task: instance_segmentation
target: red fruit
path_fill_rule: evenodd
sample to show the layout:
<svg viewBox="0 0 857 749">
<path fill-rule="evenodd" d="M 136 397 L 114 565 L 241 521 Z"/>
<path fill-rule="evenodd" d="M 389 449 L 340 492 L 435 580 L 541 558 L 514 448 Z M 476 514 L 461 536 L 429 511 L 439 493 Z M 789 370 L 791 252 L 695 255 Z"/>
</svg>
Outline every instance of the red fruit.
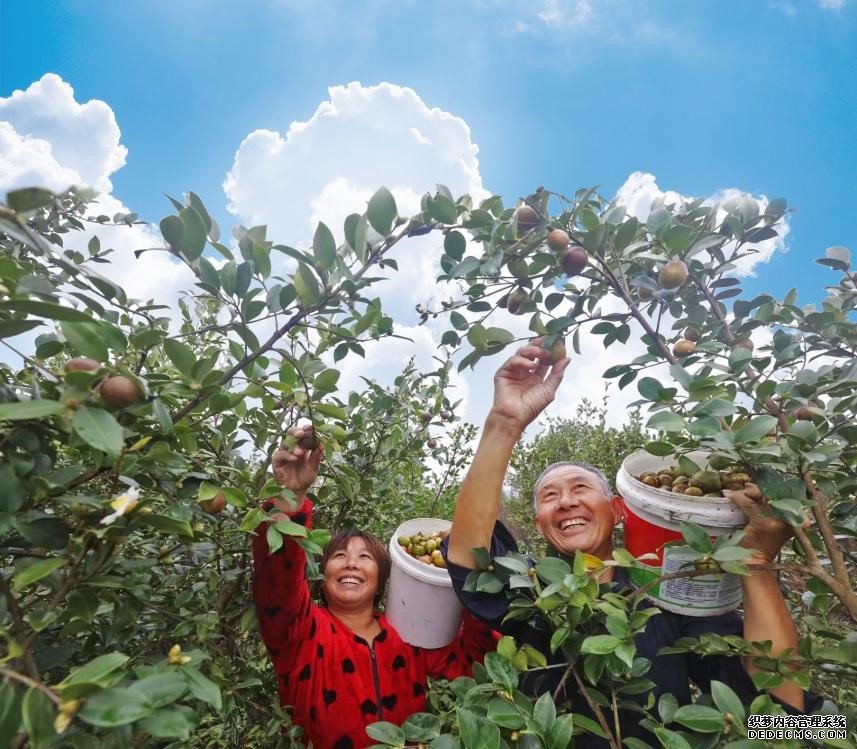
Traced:
<svg viewBox="0 0 857 749">
<path fill-rule="evenodd" d="M 99 391 L 103 399 L 107 405 L 113 408 L 124 408 L 134 404 L 142 397 L 142 393 L 136 382 L 130 378 L 122 375 L 118 375 L 109 377 L 103 381 L 99 387 Z"/>
<path fill-rule="evenodd" d="M 99 362 L 87 357 L 77 357 L 69 360 L 65 365 L 65 372 L 82 371 L 86 371 L 90 372 L 98 370 L 101 366 Z"/>
<path fill-rule="evenodd" d="M 586 251 L 579 247 L 575 247 L 566 251 L 562 256 L 560 260 L 560 265 L 564 273 L 571 277 L 575 276 L 581 272 L 586 266 L 588 262 L 588 255 Z"/>
<path fill-rule="evenodd" d="M 218 492 L 213 498 L 200 502 L 200 505 L 204 511 L 210 514 L 216 515 L 222 512 L 227 504 L 225 496 L 223 492 Z"/>
<path fill-rule="evenodd" d="M 432 438 L 428 440 L 426 444 L 429 449 L 434 449 L 438 447 L 438 441 Z"/>
<path fill-rule="evenodd" d="M 529 205 L 521 205 L 515 212 L 519 233 L 525 233 L 536 227 L 540 221 L 540 217 L 537 211 Z"/>
<path fill-rule="evenodd" d="M 794 415 L 794 419 L 801 421 L 811 421 L 813 415 L 810 409 L 806 406 L 800 406 L 795 410 Z"/>
<path fill-rule="evenodd" d="M 741 347 L 746 349 L 751 352 L 754 350 L 754 345 L 751 339 L 747 338 L 741 338 L 743 339 L 736 340 L 733 345 L 735 347 Z"/>
<path fill-rule="evenodd" d="M 698 341 L 700 337 L 700 334 L 698 330 L 692 327 L 687 327 L 683 332 L 683 338 L 694 343 Z"/>
</svg>

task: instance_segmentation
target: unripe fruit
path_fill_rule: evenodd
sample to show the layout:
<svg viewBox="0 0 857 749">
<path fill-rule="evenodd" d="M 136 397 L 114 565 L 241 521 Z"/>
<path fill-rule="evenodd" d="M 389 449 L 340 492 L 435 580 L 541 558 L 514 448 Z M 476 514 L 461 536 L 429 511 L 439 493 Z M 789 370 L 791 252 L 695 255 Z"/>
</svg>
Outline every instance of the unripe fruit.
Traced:
<svg viewBox="0 0 857 749">
<path fill-rule="evenodd" d="M 567 356 L 565 341 L 562 339 L 558 339 L 553 345 L 550 350 L 550 362 L 552 365 L 556 364 Z"/>
<path fill-rule="evenodd" d="M 640 286 L 637 291 L 638 297 L 641 301 L 646 301 L 651 299 L 653 295 L 652 290 L 645 286 Z"/>
<path fill-rule="evenodd" d="M 221 513 L 224 509 L 227 503 L 224 493 L 221 491 L 216 494 L 213 498 L 200 502 L 200 505 L 205 512 L 214 515 Z"/>
<path fill-rule="evenodd" d="M 438 447 L 438 443 L 437 440 L 432 438 L 428 440 L 426 444 L 429 449 L 434 449 Z"/>
<path fill-rule="evenodd" d="M 515 212 L 519 233 L 525 233 L 533 229 L 539 222 L 540 218 L 538 212 L 529 205 L 521 205 Z"/>
<path fill-rule="evenodd" d="M 305 450 L 309 451 L 317 449 L 319 445 L 314 428 L 308 428 L 303 435 L 298 441 L 298 446 Z"/>
<path fill-rule="evenodd" d="M 556 252 L 563 252 L 569 248 L 570 238 L 567 232 L 561 229 L 552 229 L 547 236 L 547 244 L 550 249 Z"/>
<path fill-rule="evenodd" d="M 673 353 L 677 356 L 683 356 L 694 352 L 696 348 L 696 344 L 693 342 L 685 339 L 681 339 L 675 343 L 673 347 Z"/>
<path fill-rule="evenodd" d="M 419 413 L 419 417 L 422 421 L 426 423 L 430 422 L 432 418 L 432 414 L 427 411 L 423 411 Z"/>
<path fill-rule="evenodd" d="M 529 296 L 525 290 L 520 287 L 518 287 L 511 292 L 507 300 L 507 310 L 511 313 L 516 315 L 522 305 L 529 300 Z"/>
<path fill-rule="evenodd" d="M 694 343 L 698 341 L 700 337 L 700 334 L 698 330 L 694 328 L 689 326 L 683 332 L 683 338 Z"/>
<path fill-rule="evenodd" d="M 704 495 L 705 493 L 702 488 L 695 486 L 688 486 L 684 491 L 685 496 L 693 496 L 700 497 Z"/>
<path fill-rule="evenodd" d="M 688 276 L 688 269 L 686 264 L 681 260 L 675 259 L 666 263 L 661 269 L 658 276 L 658 280 L 661 287 L 667 289 L 675 289 L 681 286 L 686 280 Z"/>
<path fill-rule="evenodd" d="M 575 247 L 566 251 L 562 256 L 560 260 L 560 265 L 564 273 L 571 277 L 575 276 L 581 272 L 586 266 L 588 262 L 588 255 L 586 251 L 579 247 Z"/>
<path fill-rule="evenodd" d="M 449 421 L 452 417 L 452 416 L 451 412 L 444 410 L 439 413 L 440 418 L 445 421 Z"/>
<path fill-rule="evenodd" d="M 87 357 L 77 357 L 69 360 L 64 367 L 66 372 L 81 371 L 85 371 L 90 372 L 98 370 L 101 365 L 97 361 Z"/>
<path fill-rule="evenodd" d="M 119 375 L 109 377 L 100 384 L 99 391 L 103 399 L 107 405 L 113 408 L 124 408 L 134 404 L 141 398 L 142 394 L 137 383 L 128 377 Z"/>
</svg>

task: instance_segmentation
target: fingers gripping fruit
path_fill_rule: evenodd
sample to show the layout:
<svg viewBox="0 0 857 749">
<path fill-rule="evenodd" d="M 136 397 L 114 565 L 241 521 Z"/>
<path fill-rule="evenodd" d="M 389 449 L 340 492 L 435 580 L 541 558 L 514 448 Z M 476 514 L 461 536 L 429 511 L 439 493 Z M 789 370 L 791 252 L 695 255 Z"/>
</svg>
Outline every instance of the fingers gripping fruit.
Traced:
<svg viewBox="0 0 857 749">
<path fill-rule="evenodd" d="M 431 533 L 418 533 L 411 536 L 401 536 L 397 540 L 401 548 L 412 557 L 426 564 L 438 567 L 445 568 L 446 564 L 440 552 L 440 544 L 448 534 L 448 530 Z"/>
</svg>

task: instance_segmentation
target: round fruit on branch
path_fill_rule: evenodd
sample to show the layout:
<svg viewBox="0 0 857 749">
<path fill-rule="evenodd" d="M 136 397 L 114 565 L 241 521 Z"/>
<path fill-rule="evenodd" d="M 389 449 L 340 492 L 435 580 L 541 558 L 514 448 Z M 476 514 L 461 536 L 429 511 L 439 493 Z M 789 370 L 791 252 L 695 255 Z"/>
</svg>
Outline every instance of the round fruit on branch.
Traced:
<svg viewBox="0 0 857 749">
<path fill-rule="evenodd" d="M 224 493 L 220 490 L 215 496 L 210 499 L 200 502 L 200 506 L 206 513 L 214 515 L 220 514 L 224 510 L 227 503 Z"/>
<path fill-rule="evenodd" d="M 560 266 L 564 273 L 571 277 L 578 275 L 588 264 L 588 255 L 586 251 L 579 247 L 574 247 L 565 251 L 560 260 Z"/>
<path fill-rule="evenodd" d="M 694 342 L 684 339 L 679 339 L 674 345 L 672 350 L 674 355 L 679 356 L 684 356 L 693 353 L 696 349 L 696 345 Z"/>
<path fill-rule="evenodd" d="M 86 357 L 78 357 L 70 359 L 65 365 L 64 368 L 66 372 L 75 372 L 79 371 L 90 372 L 96 371 L 101 367 L 100 363 L 93 359 Z"/>
<path fill-rule="evenodd" d="M 685 328 L 682 334 L 683 338 L 694 343 L 698 342 L 700 338 L 700 332 L 695 328 L 689 326 Z"/>
<path fill-rule="evenodd" d="M 688 276 L 688 268 L 684 261 L 675 259 L 666 263 L 661 269 L 658 275 L 658 280 L 661 287 L 665 289 L 676 289 L 683 285 Z"/>
<path fill-rule="evenodd" d="M 142 393 L 137 383 L 130 378 L 122 375 L 115 375 L 105 379 L 99 386 L 98 389 L 104 402 L 112 408 L 125 408 L 134 404 L 142 398 Z"/>
<path fill-rule="evenodd" d="M 529 300 L 529 295 L 522 287 L 516 287 L 509 295 L 507 301 L 507 310 L 513 314 L 517 314 L 522 305 Z"/>
<path fill-rule="evenodd" d="M 555 228 L 550 231 L 547 237 L 547 244 L 550 249 L 556 252 L 563 252 L 567 250 L 569 246 L 570 240 L 569 234 L 564 230 Z"/>
<path fill-rule="evenodd" d="M 535 209 L 528 205 L 522 205 L 515 211 L 515 215 L 519 232 L 519 234 L 528 232 L 535 228 L 540 223 L 540 215 Z"/>
<path fill-rule="evenodd" d="M 311 451 L 318 448 L 319 444 L 315 430 L 313 427 L 306 427 L 304 433 L 297 441 L 297 445 L 304 450 Z"/>
</svg>

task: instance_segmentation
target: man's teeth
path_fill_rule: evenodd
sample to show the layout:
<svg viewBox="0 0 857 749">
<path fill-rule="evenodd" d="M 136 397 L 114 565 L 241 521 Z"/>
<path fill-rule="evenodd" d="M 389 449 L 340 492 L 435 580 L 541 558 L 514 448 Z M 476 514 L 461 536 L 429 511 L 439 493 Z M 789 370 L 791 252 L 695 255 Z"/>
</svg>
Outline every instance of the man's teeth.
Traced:
<svg viewBox="0 0 857 749">
<path fill-rule="evenodd" d="M 562 521 L 560 525 L 560 530 L 564 530 L 570 527 L 575 526 L 581 526 L 586 524 L 588 522 L 582 518 L 574 518 Z"/>
</svg>

